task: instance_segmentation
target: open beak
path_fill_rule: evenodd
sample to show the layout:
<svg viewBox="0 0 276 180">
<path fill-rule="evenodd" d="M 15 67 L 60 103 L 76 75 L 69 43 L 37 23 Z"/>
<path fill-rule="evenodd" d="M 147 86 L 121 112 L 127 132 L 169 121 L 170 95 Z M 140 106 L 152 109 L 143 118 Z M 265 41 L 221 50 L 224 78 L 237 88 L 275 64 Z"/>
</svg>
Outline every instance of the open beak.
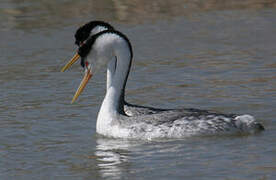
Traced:
<svg viewBox="0 0 276 180">
<path fill-rule="evenodd" d="M 82 92 L 85 87 L 92 76 L 92 73 L 90 68 L 87 68 L 84 76 L 74 96 L 71 102 L 71 104 L 75 102 L 75 101 Z"/>
<path fill-rule="evenodd" d="M 62 68 L 61 72 L 63 72 L 73 65 L 80 57 L 80 56 L 77 52 L 70 61 Z"/>
</svg>

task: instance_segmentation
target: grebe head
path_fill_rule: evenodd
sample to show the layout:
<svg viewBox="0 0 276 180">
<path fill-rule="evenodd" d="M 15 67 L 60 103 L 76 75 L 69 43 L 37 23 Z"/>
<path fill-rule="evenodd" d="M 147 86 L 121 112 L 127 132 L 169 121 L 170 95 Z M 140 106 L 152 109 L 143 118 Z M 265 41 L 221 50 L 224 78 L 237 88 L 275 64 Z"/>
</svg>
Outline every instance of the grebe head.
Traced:
<svg viewBox="0 0 276 180">
<path fill-rule="evenodd" d="M 87 39 L 91 36 L 105 30 L 110 30 L 114 29 L 111 25 L 103 21 L 92 21 L 88 23 L 87 23 L 80 27 L 78 29 L 75 34 L 75 44 L 79 46 L 79 47 L 84 44 Z"/>
<path fill-rule="evenodd" d="M 113 78 L 117 74 L 116 78 L 121 83 L 121 87 L 124 89 L 126 81 L 129 71 L 133 54 L 132 55 L 132 50 L 131 45 L 129 41 L 126 36 L 119 32 L 114 30 L 106 30 L 89 37 L 83 45 L 79 47 L 78 51 L 75 55 L 69 62 L 76 61 L 81 58 L 81 64 L 85 71 L 85 74 L 77 91 L 72 101 L 73 103 L 83 90 L 91 77 L 92 77 L 92 71 L 94 75 L 94 73 L 101 68 L 107 65 L 107 66 L 111 73 Z M 118 61 L 121 61 L 120 66 Z"/>
<path fill-rule="evenodd" d="M 75 44 L 79 46 L 80 47 L 92 36 L 100 32 L 107 30 L 113 30 L 114 28 L 109 24 L 105 22 L 101 21 L 92 21 L 88 23 L 87 23 L 79 28 L 78 29 L 75 34 Z M 62 69 L 61 72 L 63 72 L 66 70 L 76 62 L 79 58 L 77 53 Z M 85 67 L 84 66 L 83 61 L 81 61 L 81 66 Z"/>
</svg>

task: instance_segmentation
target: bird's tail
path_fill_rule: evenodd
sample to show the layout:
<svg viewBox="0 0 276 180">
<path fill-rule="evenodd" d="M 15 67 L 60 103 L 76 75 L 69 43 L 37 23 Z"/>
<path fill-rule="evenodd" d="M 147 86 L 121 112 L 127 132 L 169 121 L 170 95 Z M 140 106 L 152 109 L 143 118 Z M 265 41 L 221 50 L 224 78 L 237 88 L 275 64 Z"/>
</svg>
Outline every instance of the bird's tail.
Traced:
<svg viewBox="0 0 276 180">
<path fill-rule="evenodd" d="M 254 117 L 250 115 L 242 115 L 235 117 L 236 122 L 235 123 L 237 127 L 243 131 L 248 132 L 252 132 L 252 133 L 261 131 L 265 130 L 264 126 L 260 123 L 256 121 Z"/>
</svg>

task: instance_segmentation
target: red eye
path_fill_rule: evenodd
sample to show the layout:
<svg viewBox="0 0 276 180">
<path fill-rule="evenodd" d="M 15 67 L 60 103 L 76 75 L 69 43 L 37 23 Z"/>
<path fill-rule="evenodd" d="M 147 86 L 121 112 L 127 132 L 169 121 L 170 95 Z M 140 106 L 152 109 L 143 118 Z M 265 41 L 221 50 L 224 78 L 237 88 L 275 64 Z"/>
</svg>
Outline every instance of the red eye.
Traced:
<svg viewBox="0 0 276 180">
<path fill-rule="evenodd" d="M 86 61 L 85 64 L 87 68 L 89 64 L 89 63 Z"/>
</svg>

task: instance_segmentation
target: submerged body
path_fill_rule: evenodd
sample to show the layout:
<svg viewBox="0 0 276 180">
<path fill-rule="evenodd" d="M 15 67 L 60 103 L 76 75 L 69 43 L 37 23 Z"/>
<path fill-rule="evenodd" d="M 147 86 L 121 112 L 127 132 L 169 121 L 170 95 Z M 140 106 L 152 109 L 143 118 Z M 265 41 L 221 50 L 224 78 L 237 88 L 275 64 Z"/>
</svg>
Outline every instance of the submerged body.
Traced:
<svg viewBox="0 0 276 180">
<path fill-rule="evenodd" d="M 117 31 L 111 30 L 107 30 L 90 37 L 84 45 L 80 47 L 78 52 L 84 63 L 86 71 L 84 79 L 90 74 L 90 76 L 103 66 L 107 66 L 107 79 L 106 94 L 98 114 L 96 127 L 97 133 L 110 137 L 121 138 L 150 139 L 155 138 L 178 138 L 190 136 L 210 135 L 239 133 L 253 133 L 264 129 L 262 125 L 251 116 L 247 115 L 223 114 L 205 110 L 191 109 L 173 109 L 165 110 L 127 104 L 126 108 L 124 99 L 125 93 L 125 88 L 133 56 L 131 44 L 125 35 Z M 88 80 L 80 85 L 82 91 Z M 132 114 L 126 112 L 127 108 L 132 109 Z M 75 96 L 77 97 L 80 93 L 78 91 Z M 139 112 L 139 106 L 141 108 Z"/>
<path fill-rule="evenodd" d="M 261 130 L 264 130 L 263 126 L 255 120 L 252 116 L 248 115 L 221 114 L 204 110 L 194 109 L 181 109 L 177 110 L 168 110 L 153 114 L 130 117 L 118 114 L 114 116 L 104 117 L 98 117 L 97 122 L 97 133 L 110 137 L 121 138 L 149 139 L 162 138 L 181 138 L 193 136 L 230 134 L 239 133 L 255 133 Z"/>
</svg>

